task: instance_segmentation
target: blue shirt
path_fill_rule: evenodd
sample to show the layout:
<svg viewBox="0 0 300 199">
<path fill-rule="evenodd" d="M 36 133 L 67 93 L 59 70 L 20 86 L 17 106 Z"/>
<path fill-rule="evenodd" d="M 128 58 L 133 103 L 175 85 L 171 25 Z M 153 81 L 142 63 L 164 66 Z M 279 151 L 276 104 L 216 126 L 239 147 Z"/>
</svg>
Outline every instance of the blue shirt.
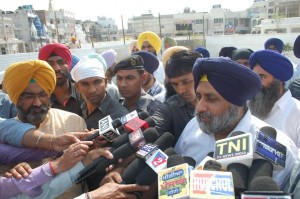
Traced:
<svg viewBox="0 0 300 199">
<path fill-rule="evenodd" d="M 17 114 L 17 110 L 15 106 L 9 99 L 8 95 L 6 94 L 1 91 L 0 92 L 0 117 L 3 118 L 12 118 L 16 116 Z"/>
</svg>

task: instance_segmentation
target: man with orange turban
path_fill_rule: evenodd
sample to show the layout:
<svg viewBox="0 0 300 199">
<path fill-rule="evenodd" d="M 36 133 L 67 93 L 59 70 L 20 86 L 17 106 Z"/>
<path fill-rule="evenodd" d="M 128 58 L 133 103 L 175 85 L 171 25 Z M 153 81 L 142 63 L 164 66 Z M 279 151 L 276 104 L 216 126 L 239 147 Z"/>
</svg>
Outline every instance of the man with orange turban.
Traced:
<svg viewBox="0 0 300 199">
<path fill-rule="evenodd" d="M 139 50 L 144 51 L 146 51 L 152 53 L 156 56 L 157 56 L 162 46 L 162 42 L 159 36 L 155 33 L 150 31 L 140 33 L 137 41 Z M 156 80 L 161 83 L 164 83 L 165 77 L 165 72 L 161 60 L 158 68 L 153 74 Z"/>
<path fill-rule="evenodd" d="M 71 81 L 70 75 L 69 71 L 72 63 L 72 56 L 69 49 L 65 45 L 57 43 L 51 43 L 53 44 L 48 44 L 41 48 L 39 52 L 38 58 L 41 60 L 47 61 L 54 70 L 56 75 L 56 86 L 54 91 L 51 97 L 52 108 L 56 108 L 67 111 L 75 113 L 81 116 L 82 112 L 80 107 L 83 102 L 81 95 L 76 90 L 74 85 Z"/>
<path fill-rule="evenodd" d="M 53 108 L 50 108 L 50 97 L 55 88 L 56 82 L 55 72 L 47 62 L 39 60 L 31 60 L 33 61 L 18 62 L 11 65 L 6 69 L 3 84 L 11 100 L 16 106 L 18 111 L 16 119 L 22 122 L 34 125 L 39 131 L 43 132 L 38 139 L 35 146 L 38 146 L 40 141 L 44 134 L 61 135 L 67 132 L 83 132 L 86 128 L 86 123 L 81 117 L 73 113 L 68 112 Z M 76 188 L 76 191 L 68 192 L 62 197 L 67 198 L 73 198 L 79 194 L 80 189 Z M 79 150 L 76 155 L 82 155 Z M 0 123 L 0 128 L 2 128 L 3 123 Z"/>
</svg>

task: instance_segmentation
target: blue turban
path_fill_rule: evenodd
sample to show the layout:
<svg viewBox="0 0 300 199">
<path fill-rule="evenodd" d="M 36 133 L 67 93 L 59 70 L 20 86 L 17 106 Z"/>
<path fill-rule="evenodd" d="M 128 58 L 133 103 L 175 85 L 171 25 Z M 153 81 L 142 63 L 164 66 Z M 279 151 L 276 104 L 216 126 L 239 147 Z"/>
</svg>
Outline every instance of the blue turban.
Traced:
<svg viewBox="0 0 300 199">
<path fill-rule="evenodd" d="M 266 49 L 270 49 L 268 48 L 272 45 L 274 45 L 279 53 L 283 53 L 282 52 L 284 45 L 283 41 L 277 38 L 271 38 L 269 39 L 265 42 L 264 47 Z"/>
<path fill-rule="evenodd" d="M 195 91 L 199 83 L 199 82 L 204 75 L 206 75 L 208 81 L 214 88 L 224 99 L 233 104 L 239 106 L 245 105 L 246 101 L 254 97 L 258 92 L 261 88 L 261 81 L 260 77 L 248 68 L 232 60 L 225 58 L 219 57 L 221 58 L 198 58 L 195 63 L 193 69 L 193 73 L 195 85 Z"/>
<path fill-rule="evenodd" d="M 144 64 L 144 66 L 143 64 L 145 70 L 149 73 L 153 74 L 157 69 L 159 65 L 159 61 L 156 56 L 152 53 L 144 51 L 140 51 L 133 54 L 138 55 L 142 57 Z"/>
<path fill-rule="evenodd" d="M 196 48 L 195 51 L 199 52 L 201 54 L 203 54 L 201 55 L 205 58 L 210 57 L 210 53 L 209 52 L 206 48 L 200 47 Z"/>
<path fill-rule="evenodd" d="M 294 53 L 294 55 L 298 58 L 300 58 L 300 34 L 296 39 L 294 43 L 293 49 Z"/>
<path fill-rule="evenodd" d="M 72 54 L 71 65 L 70 72 L 72 70 L 74 66 L 78 63 L 80 59 L 76 56 Z"/>
<path fill-rule="evenodd" d="M 255 66 L 257 64 L 273 76 L 273 77 L 282 81 L 286 81 L 290 79 L 293 75 L 293 66 L 289 59 L 277 52 L 270 50 L 261 50 L 255 52 L 250 56 L 249 61 L 250 67 L 252 70 Z"/>
</svg>

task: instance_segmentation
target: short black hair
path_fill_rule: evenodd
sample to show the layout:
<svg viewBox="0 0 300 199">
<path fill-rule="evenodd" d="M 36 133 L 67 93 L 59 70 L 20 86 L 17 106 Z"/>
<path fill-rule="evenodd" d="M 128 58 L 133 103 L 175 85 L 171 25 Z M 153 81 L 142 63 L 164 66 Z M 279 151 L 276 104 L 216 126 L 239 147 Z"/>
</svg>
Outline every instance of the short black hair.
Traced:
<svg viewBox="0 0 300 199">
<path fill-rule="evenodd" d="M 175 52 L 170 58 L 167 62 L 165 68 L 165 72 L 167 77 L 170 78 L 178 77 L 192 72 L 193 66 L 195 62 L 197 59 L 202 57 L 203 56 L 199 53 L 195 51 L 189 50 L 180 50 L 182 51 Z"/>
</svg>

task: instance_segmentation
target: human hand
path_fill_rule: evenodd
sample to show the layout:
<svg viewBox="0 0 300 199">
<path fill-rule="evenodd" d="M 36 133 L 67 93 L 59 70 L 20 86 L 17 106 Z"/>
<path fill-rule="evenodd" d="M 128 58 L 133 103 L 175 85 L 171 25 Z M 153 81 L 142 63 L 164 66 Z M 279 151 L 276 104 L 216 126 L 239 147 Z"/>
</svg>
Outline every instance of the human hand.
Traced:
<svg viewBox="0 0 300 199">
<path fill-rule="evenodd" d="M 55 173 L 56 174 L 63 172 L 70 169 L 71 168 L 79 161 L 83 159 L 85 157 L 89 150 L 89 145 L 91 145 L 94 143 L 91 141 L 81 141 L 71 145 L 66 149 L 61 157 L 51 162 L 52 165 Z"/>
<path fill-rule="evenodd" d="M 95 190 L 91 192 L 90 191 L 91 198 L 96 199 L 113 199 L 111 198 L 118 199 L 136 199 L 136 194 L 135 196 L 134 192 L 144 192 L 149 190 L 149 187 L 147 186 L 142 186 L 134 184 L 124 185 L 122 185 L 114 183 L 107 183 Z"/>
<path fill-rule="evenodd" d="M 102 156 L 106 158 L 107 159 L 113 159 L 113 155 L 112 154 L 108 149 L 109 148 L 97 148 L 95 149 L 94 149 L 88 152 L 87 156 L 82 160 L 83 165 L 86 166 L 93 162 L 95 160 Z"/>
<path fill-rule="evenodd" d="M 64 135 L 55 136 L 53 137 L 52 146 L 53 150 L 57 152 L 60 152 L 64 150 L 70 146 L 72 144 L 80 141 L 75 135 L 71 134 L 62 134 Z"/>
<path fill-rule="evenodd" d="M 24 163 L 20 163 L 13 168 L 9 171 L 5 173 L 5 177 L 9 178 L 13 177 L 17 179 L 21 179 L 23 176 L 23 178 L 27 178 L 28 176 L 32 171 L 32 169 L 28 163 L 22 162 Z"/>
<path fill-rule="evenodd" d="M 101 179 L 100 186 L 101 186 L 107 183 L 121 183 L 122 179 L 121 174 L 122 176 L 122 174 L 125 169 L 126 168 L 121 167 L 117 167 L 115 168 L 107 174 L 106 174 L 102 180 Z"/>
</svg>

